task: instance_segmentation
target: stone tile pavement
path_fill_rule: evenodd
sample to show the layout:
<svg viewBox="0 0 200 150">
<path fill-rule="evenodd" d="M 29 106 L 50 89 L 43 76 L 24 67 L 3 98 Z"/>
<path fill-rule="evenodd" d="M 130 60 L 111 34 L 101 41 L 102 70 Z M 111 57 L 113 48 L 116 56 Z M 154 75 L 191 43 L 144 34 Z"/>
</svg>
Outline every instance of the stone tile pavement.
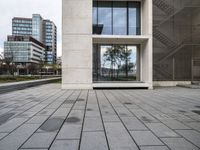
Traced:
<svg viewBox="0 0 200 150">
<path fill-rule="evenodd" d="M 200 150 L 200 89 L 190 89 L 177 87 L 169 88 L 160 88 L 153 90 L 61 90 L 59 84 L 50 84 L 41 86 L 8 93 L 0 95 L 0 150 L 91 150 Z"/>
</svg>

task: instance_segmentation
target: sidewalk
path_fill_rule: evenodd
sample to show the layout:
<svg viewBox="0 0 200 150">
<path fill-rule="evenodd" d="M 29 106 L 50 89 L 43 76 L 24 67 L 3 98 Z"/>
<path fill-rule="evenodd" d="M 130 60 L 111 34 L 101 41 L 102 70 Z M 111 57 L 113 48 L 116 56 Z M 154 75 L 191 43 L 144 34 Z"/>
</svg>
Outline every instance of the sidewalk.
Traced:
<svg viewBox="0 0 200 150">
<path fill-rule="evenodd" d="M 193 89 L 175 87 L 171 88 L 160 88 L 153 90 L 61 90 L 59 84 L 49 84 L 30 88 L 5 94 L 0 94 L 0 150 L 80 150 L 157 150 L 200 150 L 200 89 L 191 90 Z"/>
</svg>

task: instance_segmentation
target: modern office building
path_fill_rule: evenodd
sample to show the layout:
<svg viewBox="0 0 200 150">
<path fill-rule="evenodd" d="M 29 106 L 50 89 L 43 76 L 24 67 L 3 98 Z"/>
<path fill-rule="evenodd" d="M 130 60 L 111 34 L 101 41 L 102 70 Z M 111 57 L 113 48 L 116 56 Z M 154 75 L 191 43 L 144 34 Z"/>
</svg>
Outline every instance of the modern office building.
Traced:
<svg viewBox="0 0 200 150">
<path fill-rule="evenodd" d="M 63 23 L 62 27 L 63 45 L 63 51 L 62 68 L 63 74 L 62 87 L 66 89 L 84 89 L 112 87 L 142 87 L 151 89 L 154 83 L 162 85 L 175 85 L 179 82 L 183 82 L 196 80 L 200 80 L 200 49 L 199 51 L 200 37 L 200 1 L 198 0 L 119 0 L 67 0 L 63 0 Z"/>
<path fill-rule="evenodd" d="M 62 87 L 67 89 L 72 88 L 86 88 L 117 87 L 141 87 L 152 88 L 152 28 L 152 0 L 132 1 L 108 1 L 78 0 L 75 1 L 71 0 L 63 0 L 63 60 L 62 77 L 63 75 Z"/>
<path fill-rule="evenodd" d="M 10 57 L 10 62 L 14 63 L 19 66 L 24 67 L 22 66 L 27 66 L 31 64 L 38 64 L 42 62 L 40 61 L 44 61 L 45 55 L 45 45 L 37 40 L 30 36 L 8 36 L 7 40 L 4 44 L 4 55 L 6 59 L 9 59 Z"/>
<path fill-rule="evenodd" d="M 48 20 L 44 20 L 39 14 L 34 14 L 33 13 L 32 18 L 23 18 L 17 17 L 13 18 L 12 23 L 12 34 L 15 35 L 32 36 L 32 37 L 46 45 L 47 48 L 45 52 L 45 59 L 48 64 L 56 63 L 57 51 L 57 29 L 55 25 L 52 21 Z"/>
</svg>

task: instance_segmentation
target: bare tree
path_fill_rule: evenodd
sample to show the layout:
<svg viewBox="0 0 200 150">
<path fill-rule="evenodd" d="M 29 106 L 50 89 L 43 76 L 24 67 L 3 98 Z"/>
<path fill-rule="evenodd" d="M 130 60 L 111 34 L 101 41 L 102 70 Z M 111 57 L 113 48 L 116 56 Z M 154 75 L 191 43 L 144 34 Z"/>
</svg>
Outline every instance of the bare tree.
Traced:
<svg viewBox="0 0 200 150">
<path fill-rule="evenodd" d="M 9 50 L 11 51 L 6 51 L 4 54 L 4 61 L 6 65 L 7 73 L 13 75 L 14 77 L 14 72 L 16 69 L 16 67 L 14 61 L 14 56 L 13 51 Z"/>
</svg>

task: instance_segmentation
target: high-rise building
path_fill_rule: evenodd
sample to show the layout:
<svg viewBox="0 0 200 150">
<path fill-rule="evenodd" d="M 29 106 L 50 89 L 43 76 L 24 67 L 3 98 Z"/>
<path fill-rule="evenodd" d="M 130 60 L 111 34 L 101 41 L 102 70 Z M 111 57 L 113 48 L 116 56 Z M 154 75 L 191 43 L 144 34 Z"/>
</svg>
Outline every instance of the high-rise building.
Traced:
<svg viewBox="0 0 200 150">
<path fill-rule="evenodd" d="M 38 14 L 34 14 L 33 13 L 32 18 L 26 18 L 14 17 L 12 21 L 12 33 L 13 35 L 32 36 L 32 37 L 46 45 L 47 48 L 46 49 L 45 59 L 47 63 L 51 64 L 56 63 L 57 51 L 57 30 L 56 26 L 53 22 L 49 20 L 45 20 Z"/>
<path fill-rule="evenodd" d="M 44 33 L 43 44 L 44 42 L 47 48 L 46 59 L 48 63 L 53 62 L 55 63 L 57 59 L 57 28 L 53 22 L 49 20 L 44 20 L 43 23 L 43 27 Z"/>
<path fill-rule="evenodd" d="M 62 87 L 67 89 L 98 88 L 107 87 L 111 88 L 122 87 L 139 87 L 152 89 L 153 83 L 164 85 L 175 85 L 178 83 L 187 81 L 200 80 L 200 16 L 200 0 L 194 0 L 122 0 L 78 0 L 74 1 L 70 0 L 63 0 L 62 21 L 63 30 L 62 31 L 63 44 L 62 69 Z"/>
</svg>

